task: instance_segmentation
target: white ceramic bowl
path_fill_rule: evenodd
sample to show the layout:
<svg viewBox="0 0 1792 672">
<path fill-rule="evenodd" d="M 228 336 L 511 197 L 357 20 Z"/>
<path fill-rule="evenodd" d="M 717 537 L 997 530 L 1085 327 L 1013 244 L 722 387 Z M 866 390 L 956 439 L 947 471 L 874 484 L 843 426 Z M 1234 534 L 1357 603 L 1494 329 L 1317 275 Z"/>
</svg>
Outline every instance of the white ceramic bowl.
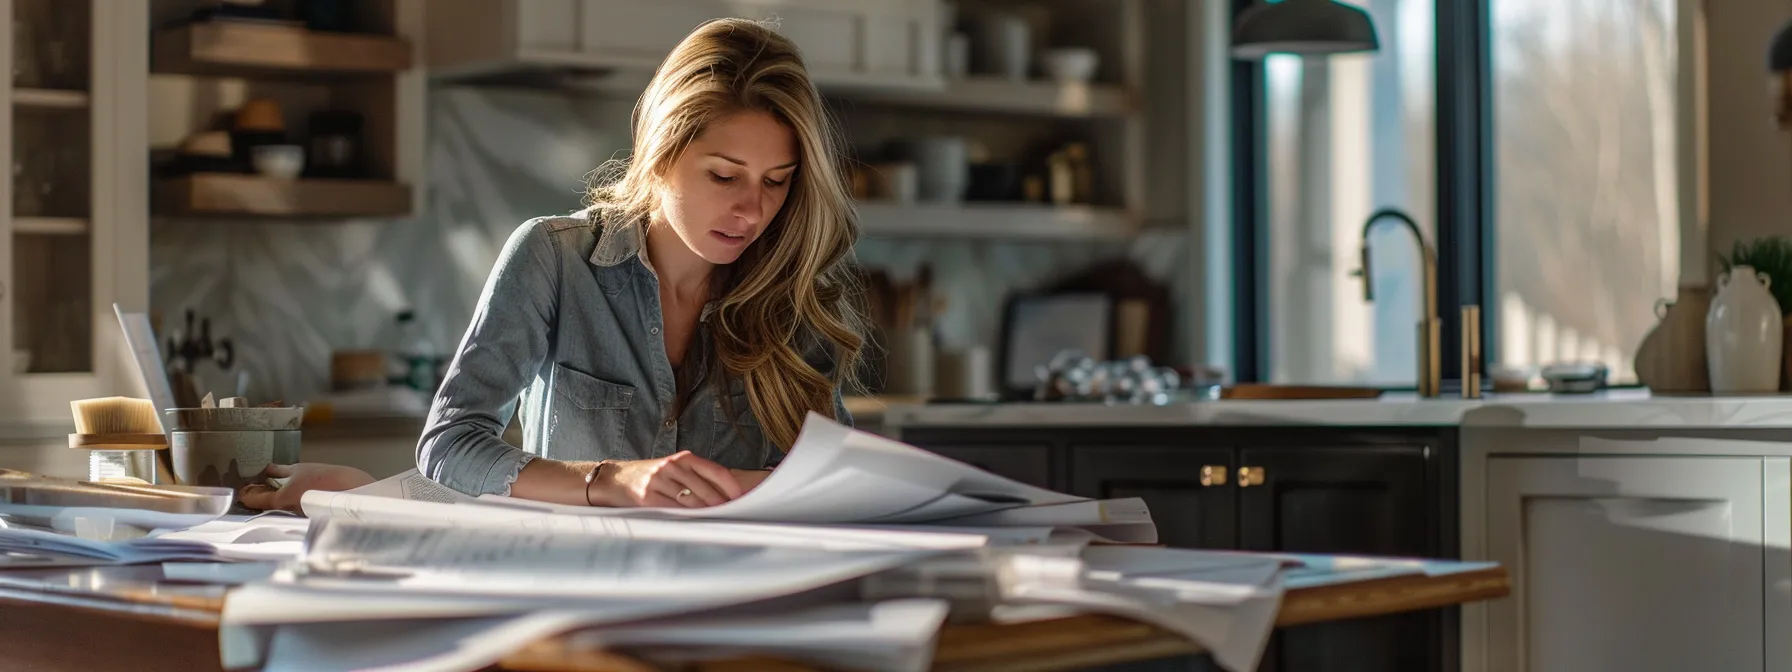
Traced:
<svg viewBox="0 0 1792 672">
<path fill-rule="evenodd" d="M 257 172 L 269 177 L 280 179 L 295 179 L 302 173 L 305 161 L 304 148 L 298 145 L 258 145 L 251 149 L 252 162 Z"/>
<path fill-rule="evenodd" d="M 1099 65 L 1099 54 L 1094 49 L 1081 47 L 1050 48 L 1041 54 L 1041 68 L 1055 81 L 1062 83 L 1082 83 L 1090 81 L 1094 76 Z"/>
</svg>

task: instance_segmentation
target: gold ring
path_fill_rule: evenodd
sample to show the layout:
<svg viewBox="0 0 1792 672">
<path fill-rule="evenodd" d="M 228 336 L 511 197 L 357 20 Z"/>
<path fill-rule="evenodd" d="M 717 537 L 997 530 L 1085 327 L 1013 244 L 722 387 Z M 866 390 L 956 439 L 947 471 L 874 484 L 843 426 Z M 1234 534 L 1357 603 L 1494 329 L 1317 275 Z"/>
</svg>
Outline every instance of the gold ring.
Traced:
<svg viewBox="0 0 1792 672">
<path fill-rule="evenodd" d="M 692 494 L 692 492 L 688 487 L 679 491 L 678 498 L 682 498 L 688 496 Z"/>
</svg>

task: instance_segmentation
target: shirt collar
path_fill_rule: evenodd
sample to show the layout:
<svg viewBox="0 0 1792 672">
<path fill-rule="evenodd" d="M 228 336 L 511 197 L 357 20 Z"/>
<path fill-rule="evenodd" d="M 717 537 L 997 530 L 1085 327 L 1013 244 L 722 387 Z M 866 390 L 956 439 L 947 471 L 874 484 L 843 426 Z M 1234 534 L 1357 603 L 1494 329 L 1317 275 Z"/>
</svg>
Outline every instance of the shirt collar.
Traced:
<svg viewBox="0 0 1792 672">
<path fill-rule="evenodd" d="M 639 258 L 646 266 L 645 247 L 645 228 L 639 220 L 620 220 L 603 216 L 594 212 L 595 208 L 588 208 L 584 213 L 593 223 L 598 240 L 589 258 L 589 262 L 599 267 L 614 267 L 631 258 Z"/>
<path fill-rule="evenodd" d="M 592 218 L 593 225 L 598 228 L 598 240 L 588 261 L 596 266 L 608 268 L 617 266 L 630 259 L 638 259 L 645 270 L 657 280 L 657 276 L 647 255 L 645 241 L 646 227 L 636 220 L 618 221 L 592 216 L 592 209 L 588 209 L 582 214 Z M 719 300 L 712 299 L 705 303 L 700 314 L 700 321 L 706 321 L 719 307 Z"/>
</svg>

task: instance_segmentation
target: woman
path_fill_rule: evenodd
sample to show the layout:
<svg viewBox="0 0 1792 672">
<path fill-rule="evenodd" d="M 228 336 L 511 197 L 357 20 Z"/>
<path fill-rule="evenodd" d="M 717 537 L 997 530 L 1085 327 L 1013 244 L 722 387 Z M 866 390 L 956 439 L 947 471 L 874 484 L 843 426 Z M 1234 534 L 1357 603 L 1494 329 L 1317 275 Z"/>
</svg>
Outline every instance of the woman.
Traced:
<svg viewBox="0 0 1792 672">
<path fill-rule="evenodd" d="M 792 444 L 808 411 L 849 422 L 840 391 L 853 381 L 865 336 L 856 283 L 847 264 L 858 230 L 840 160 L 840 141 L 794 44 L 760 23 L 724 18 L 696 28 L 665 60 L 635 108 L 632 158 L 601 171 L 585 212 L 528 221 L 511 235 L 485 287 L 468 330 L 436 396 L 416 452 L 422 474 L 469 495 L 492 493 L 565 504 L 698 507 L 722 504 L 757 485 Z M 314 481 L 338 488 L 359 481 L 329 469 L 298 465 L 277 501 L 264 490 L 244 494 L 245 505 L 292 503 Z M 520 401 L 525 451 L 499 438 Z"/>
</svg>

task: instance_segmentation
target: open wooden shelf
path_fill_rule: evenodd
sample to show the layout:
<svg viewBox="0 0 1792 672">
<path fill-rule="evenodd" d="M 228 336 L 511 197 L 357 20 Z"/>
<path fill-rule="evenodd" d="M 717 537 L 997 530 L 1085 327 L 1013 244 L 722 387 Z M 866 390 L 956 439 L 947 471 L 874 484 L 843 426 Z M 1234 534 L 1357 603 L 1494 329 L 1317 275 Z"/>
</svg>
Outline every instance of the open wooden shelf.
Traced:
<svg viewBox="0 0 1792 672">
<path fill-rule="evenodd" d="M 16 234 L 57 235 L 81 235 L 89 232 L 90 226 L 88 220 L 80 218 L 44 217 L 15 217 L 12 221 L 12 230 Z"/>
<path fill-rule="evenodd" d="M 948 81 L 940 88 L 885 89 L 848 90 L 840 92 L 840 98 L 880 105 L 903 106 L 967 112 L 1011 113 L 1070 118 L 1119 117 L 1131 114 L 1135 109 L 1134 96 L 1125 87 L 1099 83 L 1068 85 L 1042 80 L 1020 82 L 994 77 L 973 77 Z"/>
<path fill-rule="evenodd" d="M 1137 218 L 1123 209 L 1097 206 L 1056 206 L 1044 204 L 985 202 L 945 203 L 905 203 L 862 201 L 856 205 L 863 235 L 869 238 L 979 238 L 1013 240 L 1068 240 L 1123 239 L 1137 235 L 1142 229 Z"/>
<path fill-rule="evenodd" d="M 219 21 L 193 24 L 163 31 L 154 40 L 152 71 L 158 73 L 220 76 L 385 74 L 411 69 L 413 49 L 406 40 L 382 35 L 316 32 L 296 27 Z"/>
<path fill-rule="evenodd" d="M 158 215 L 201 216 L 218 215 L 304 217 L 372 217 L 409 215 L 411 206 L 411 186 L 402 183 L 374 180 L 322 179 L 282 180 L 247 174 L 215 173 L 199 173 L 181 177 L 158 180 L 153 189 L 152 211 Z"/>
<path fill-rule="evenodd" d="M 84 109 L 90 104 L 90 95 L 85 91 L 75 90 L 16 88 L 11 93 L 14 105 L 19 107 L 47 109 Z"/>
</svg>

